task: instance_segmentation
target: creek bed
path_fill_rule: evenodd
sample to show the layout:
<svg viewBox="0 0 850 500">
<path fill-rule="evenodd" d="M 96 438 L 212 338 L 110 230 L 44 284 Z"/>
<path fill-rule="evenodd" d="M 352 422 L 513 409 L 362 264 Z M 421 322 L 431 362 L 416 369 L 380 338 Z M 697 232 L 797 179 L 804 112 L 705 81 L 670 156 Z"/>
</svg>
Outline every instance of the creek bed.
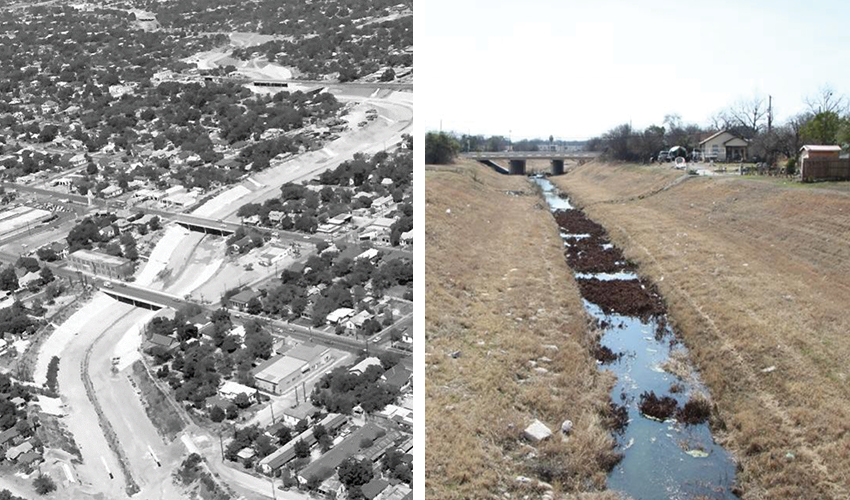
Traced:
<svg viewBox="0 0 850 500">
<path fill-rule="evenodd" d="M 615 355 L 599 362 L 601 369 L 609 369 L 618 377 L 610 395 L 613 402 L 626 408 L 629 422 L 615 436 L 622 459 L 609 474 L 607 485 L 610 489 L 622 492 L 637 500 L 705 498 L 733 499 L 736 466 L 730 454 L 714 441 L 709 423 L 684 424 L 674 414 L 662 421 L 642 414 L 639 408 L 642 394 L 651 392 L 659 398 L 672 397 L 680 410 L 690 400 L 709 393 L 687 360 L 687 353 L 668 324 L 663 299 L 654 285 L 639 276 L 636 269 L 608 239 L 606 230 L 572 207 L 567 198 L 546 178 L 532 177 L 533 181 L 540 187 L 558 225 L 565 243 L 565 256 L 577 279 L 585 308 L 601 328 L 600 348 Z M 666 372 L 664 366 L 675 366 L 676 375 Z M 589 235 L 576 239 L 575 234 Z"/>
</svg>

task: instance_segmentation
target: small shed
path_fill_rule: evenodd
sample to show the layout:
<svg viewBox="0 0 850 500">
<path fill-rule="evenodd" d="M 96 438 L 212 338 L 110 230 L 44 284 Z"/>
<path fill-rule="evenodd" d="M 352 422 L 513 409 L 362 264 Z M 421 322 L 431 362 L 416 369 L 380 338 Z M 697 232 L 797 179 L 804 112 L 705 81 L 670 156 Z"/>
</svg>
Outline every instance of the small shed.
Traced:
<svg viewBox="0 0 850 500">
<path fill-rule="evenodd" d="M 840 159 L 841 147 L 836 145 L 804 145 L 800 151 L 800 168 L 801 180 L 805 182 L 828 180 L 850 180 L 850 159 Z"/>
<path fill-rule="evenodd" d="M 841 147 L 836 145 L 804 145 L 801 149 L 801 160 L 812 158 L 819 158 L 838 159 L 841 151 Z"/>
</svg>

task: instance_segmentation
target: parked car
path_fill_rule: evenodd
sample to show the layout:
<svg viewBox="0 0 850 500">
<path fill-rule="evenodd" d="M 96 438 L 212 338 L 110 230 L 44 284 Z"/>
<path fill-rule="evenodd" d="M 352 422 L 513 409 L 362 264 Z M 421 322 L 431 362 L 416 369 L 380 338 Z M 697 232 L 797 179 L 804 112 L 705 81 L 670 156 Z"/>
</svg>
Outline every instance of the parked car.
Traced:
<svg viewBox="0 0 850 500">
<path fill-rule="evenodd" d="M 665 162 L 669 160 L 669 156 L 668 158 L 669 153 L 667 150 L 663 150 L 658 153 L 657 160 L 659 162 Z"/>
</svg>

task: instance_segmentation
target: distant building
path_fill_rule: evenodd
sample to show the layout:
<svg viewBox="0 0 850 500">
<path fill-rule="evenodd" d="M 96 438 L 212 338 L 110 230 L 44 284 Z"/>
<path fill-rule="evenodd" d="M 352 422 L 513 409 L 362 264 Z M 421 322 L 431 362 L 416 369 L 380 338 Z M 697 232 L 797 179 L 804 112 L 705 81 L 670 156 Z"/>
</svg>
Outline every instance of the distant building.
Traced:
<svg viewBox="0 0 850 500">
<path fill-rule="evenodd" d="M 23 454 L 33 450 L 33 447 L 30 441 L 26 441 L 18 445 L 10 448 L 6 452 L 5 456 L 7 460 L 11 460 L 13 461 L 17 460 L 19 456 Z"/>
<path fill-rule="evenodd" d="M 14 427 L 0 433 L 0 451 L 5 450 L 12 446 L 14 443 L 15 438 L 19 437 L 19 431 Z"/>
<path fill-rule="evenodd" d="M 303 344 L 288 350 L 285 354 L 273 357 L 258 366 L 252 371 L 256 386 L 263 390 L 277 394 L 283 393 L 289 390 L 304 377 L 332 360 L 329 348 L 316 344 Z"/>
<path fill-rule="evenodd" d="M 105 198 L 113 198 L 118 196 L 123 193 L 123 189 L 116 185 L 111 185 L 101 191 L 101 195 Z"/>
<path fill-rule="evenodd" d="M 389 207 L 393 202 L 393 198 L 390 194 L 386 196 L 380 197 L 373 200 L 372 207 L 380 210 Z"/>
<path fill-rule="evenodd" d="M 746 161 L 749 157 L 749 141 L 737 136 L 726 130 L 723 130 L 712 135 L 700 142 L 699 148 L 704 158 L 710 160 L 714 160 L 722 162 L 731 161 Z"/>
<path fill-rule="evenodd" d="M 310 428 L 292 439 L 276 451 L 262 459 L 257 465 L 257 469 L 266 474 L 270 474 L 277 470 L 295 458 L 295 452 L 294 447 L 297 442 L 301 441 L 311 446 L 317 441 L 313 434 L 313 428 Z M 334 413 L 329 413 L 320 423 L 328 433 L 333 433 L 348 421 L 348 416 Z"/>
<path fill-rule="evenodd" d="M 71 266 L 79 270 L 114 279 L 126 279 L 134 273 L 134 264 L 129 260 L 124 258 L 84 249 L 73 252 L 68 256 L 68 260 Z"/>
<path fill-rule="evenodd" d="M 400 391 L 407 387 L 412 377 L 412 372 L 404 367 L 400 363 L 388 370 L 380 377 L 385 383 L 396 390 Z"/>
<path fill-rule="evenodd" d="M 371 366 L 382 366 L 380 359 L 376 357 L 367 357 L 349 369 L 349 372 L 358 374 L 362 374 Z"/>
<path fill-rule="evenodd" d="M 153 347 L 155 346 L 164 348 L 170 350 L 176 347 L 179 343 L 176 338 L 170 336 L 157 333 L 153 333 L 148 340 L 146 347 Z"/>
<path fill-rule="evenodd" d="M 232 381 L 225 381 L 219 389 L 218 394 L 223 398 L 231 400 L 237 397 L 241 393 L 251 396 L 255 395 L 258 391 L 257 389 Z"/>
<path fill-rule="evenodd" d="M 378 477 L 375 477 L 367 483 L 361 486 L 361 491 L 365 500 L 373 500 L 382 492 L 390 486 L 389 482 Z"/>
<path fill-rule="evenodd" d="M 364 259 L 369 260 L 373 260 L 377 259 L 380 255 L 380 251 L 374 248 L 370 248 L 357 256 L 354 260 L 359 260 Z"/>
<path fill-rule="evenodd" d="M 335 471 L 340 464 L 349 458 L 362 454 L 368 450 L 361 448 L 361 444 L 367 442 L 371 443 L 378 439 L 382 434 L 387 435 L 386 430 L 372 422 L 367 422 L 364 426 L 349 435 L 345 439 L 319 458 L 308 465 L 298 473 L 298 479 L 301 484 L 305 484 L 311 477 L 316 476 L 326 471 Z"/>
<path fill-rule="evenodd" d="M 327 315 L 326 320 L 329 324 L 337 324 L 346 319 L 354 314 L 354 309 L 342 307 L 337 309 L 333 311 Z"/>
<path fill-rule="evenodd" d="M 260 297 L 260 293 L 249 288 L 241 291 L 229 299 L 229 303 L 231 307 L 239 309 L 240 311 L 244 311 L 246 308 L 248 303 L 254 298 Z"/>
</svg>

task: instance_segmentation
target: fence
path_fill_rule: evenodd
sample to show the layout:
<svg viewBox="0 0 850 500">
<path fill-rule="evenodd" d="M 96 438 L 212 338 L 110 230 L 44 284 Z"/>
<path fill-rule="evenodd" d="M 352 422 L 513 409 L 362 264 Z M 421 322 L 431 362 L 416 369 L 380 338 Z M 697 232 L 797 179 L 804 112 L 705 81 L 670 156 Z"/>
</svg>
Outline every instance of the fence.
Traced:
<svg viewBox="0 0 850 500">
<path fill-rule="evenodd" d="M 811 182 L 825 180 L 850 180 L 850 159 L 826 158 L 807 158 L 802 161 L 801 172 L 801 180 L 804 182 Z"/>
</svg>

